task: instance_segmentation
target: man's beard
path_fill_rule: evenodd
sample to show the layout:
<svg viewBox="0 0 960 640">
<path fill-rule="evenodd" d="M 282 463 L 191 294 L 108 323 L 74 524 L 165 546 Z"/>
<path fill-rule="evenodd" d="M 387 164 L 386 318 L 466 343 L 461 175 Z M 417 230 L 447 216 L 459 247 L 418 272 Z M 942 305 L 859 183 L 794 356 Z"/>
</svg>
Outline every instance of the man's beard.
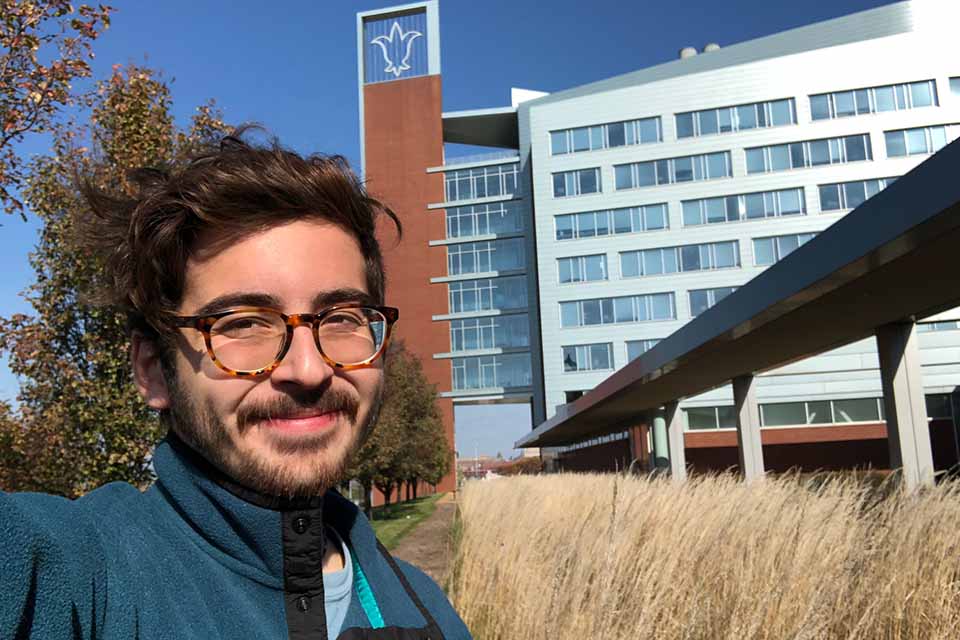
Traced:
<svg viewBox="0 0 960 640">
<path fill-rule="evenodd" d="M 378 385 L 374 401 L 362 425 L 356 424 L 359 411 L 359 401 L 348 393 L 330 388 L 306 391 L 301 394 L 280 396 L 273 400 L 243 407 L 237 412 L 237 438 L 242 439 L 244 433 L 271 419 L 289 416 L 307 409 L 322 413 L 338 412 L 338 424 L 332 429 L 294 439 L 269 438 L 273 456 L 265 457 L 239 449 L 210 402 L 198 404 L 179 383 L 176 375 L 169 377 L 170 407 L 164 418 L 175 432 L 209 462 L 237 483 L 264 495 L 290 498 L 319 496 L 345 479 L 347 467 L 372 431 L 379 413 L 382 397 L 382 384 Z M 307 473 L 293 473 L 279 458 L 293 462 L 314 459 L 313 467 Z M 338 446 L 337 431 L 344 428 L 349 429 L 347 446 Z"/>
</svg>

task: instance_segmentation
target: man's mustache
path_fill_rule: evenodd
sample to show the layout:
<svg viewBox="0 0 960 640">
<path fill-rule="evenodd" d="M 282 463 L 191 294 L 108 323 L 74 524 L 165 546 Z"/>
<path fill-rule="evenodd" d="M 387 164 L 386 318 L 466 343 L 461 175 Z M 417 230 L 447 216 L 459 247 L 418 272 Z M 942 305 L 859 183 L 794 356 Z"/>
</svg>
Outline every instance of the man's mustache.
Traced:
<svg viewBox="0 0 960 640">
<path fill-rule="evenodd" d="M 238 409 L 237 418 L 237 427 L 240 433 L 257 423 L 276 419 L 286 419 L 301 416 L 307 411 L 321 413 L 329 413 L 340 412 L 353 423 L 356 419 L 359 409 L 359 401 L 347 392 L 328 388 L 321 392 L 313 392 L 300 395 L 283 395 L 266 402 L 247 405 Z"/>
</svg>

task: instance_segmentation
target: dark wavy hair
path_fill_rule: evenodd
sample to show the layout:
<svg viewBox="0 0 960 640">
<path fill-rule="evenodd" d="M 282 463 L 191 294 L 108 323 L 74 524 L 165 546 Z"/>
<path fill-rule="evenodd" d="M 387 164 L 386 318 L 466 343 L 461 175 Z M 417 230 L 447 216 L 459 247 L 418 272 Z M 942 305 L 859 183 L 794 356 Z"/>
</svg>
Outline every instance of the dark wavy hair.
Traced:
<svg viewBox="0 0 960 640">
<path fill-rule="evenodd" d="M 97 188 L 89 178 L 79 182 L 92 214 L 81 222 L 81 243 L 101 260 L 104 269 L 102 290 L 94 296 L 100 303 L 112 305 L 127 313 L 129 327 L 155 339 L 171 331 L 167 317 L 178 308 L 184 289 L 186 264 L 202 234 L 213 230 L 228 240 L 293 220 L 320 219 L 337 225 L 356 238 L 365 261 L 367 291 L 382 304 L 386 279 L 380 247 L 375 234 L 378 217 L 386 216 L 401 234 L 401 224 L 391 209 L 369 196 L 343 156 L 315 154 L 305 157 L 282 147 L 275 139 L 262 147 L 244 141 L 248 126 L 222 138 L 217 149 L 202 153 L 174 167 L 135 169 L 127 175 L 135 196 L 117 196 Z"/>
</svg>

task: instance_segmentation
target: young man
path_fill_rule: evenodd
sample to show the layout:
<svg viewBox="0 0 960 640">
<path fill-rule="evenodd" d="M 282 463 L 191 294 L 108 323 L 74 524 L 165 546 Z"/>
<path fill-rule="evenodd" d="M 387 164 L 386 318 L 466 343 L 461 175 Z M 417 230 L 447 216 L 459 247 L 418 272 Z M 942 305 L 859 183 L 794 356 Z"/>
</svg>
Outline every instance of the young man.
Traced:
<svg viewBox="0 0 960 640">
<path fill-rule="evenodd" d="M 253 147 L 231 135 L 220 148 L 175 171 L 142 170 L 132 176 L 140 192 L 134 199 L 112 199 L 88 188 L 93 216 L 88 242 L 104 256 L 107 298 L 130 316 L 134 382 L 148 406 L 159 411 L 170 430 L 152 458 L 158 480 L 144 493 L 123 483 L 111 483 L 75 501 L 38 494 L 0 494 L 0 638 L 235 639 L 469 638 L 469 633 L 436 584 L 414 567 L 396 561 L 378 544 L 368 523 L 352 504 L 329 489 L 340 481 L 349 459 L 374 426 L 383 384 L 382 358 L 399 311 L 384 306 L 384 272 L 374 227 L 380 213 L 398 223 L 393 213 L 368 196 L 341 158 L 301 156 L 278 147 Z"/>
</svg>

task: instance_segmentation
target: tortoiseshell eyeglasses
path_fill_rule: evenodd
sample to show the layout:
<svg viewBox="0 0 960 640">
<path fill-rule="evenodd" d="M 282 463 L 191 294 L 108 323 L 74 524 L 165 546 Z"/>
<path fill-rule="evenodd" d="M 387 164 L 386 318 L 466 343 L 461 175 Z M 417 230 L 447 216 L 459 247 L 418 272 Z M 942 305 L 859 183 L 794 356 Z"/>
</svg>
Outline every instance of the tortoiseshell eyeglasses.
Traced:
<svg viewBox="0 0 960 640">
<path fill-rule="evenodd" d="M 208 315 L 192 316 L 172 316 L 174 326 L 197 329 L 203 334 L 208 355 L 220 369 L 231 375 L 244 377 L 268 374 L 278 367 L 291 345 L 295 327 L 307 325 L 311 326 L 316 345 L 321 356 L 331 367 L 347 370 L 369 367 L 385 351 L 393 325 L 399 317 L 399 310 L 391 307 L 343 304 L 331 306 L 318 312 L 288 315 L 271 308 L 259 307 L 235 308 Z"/>
</svg>

